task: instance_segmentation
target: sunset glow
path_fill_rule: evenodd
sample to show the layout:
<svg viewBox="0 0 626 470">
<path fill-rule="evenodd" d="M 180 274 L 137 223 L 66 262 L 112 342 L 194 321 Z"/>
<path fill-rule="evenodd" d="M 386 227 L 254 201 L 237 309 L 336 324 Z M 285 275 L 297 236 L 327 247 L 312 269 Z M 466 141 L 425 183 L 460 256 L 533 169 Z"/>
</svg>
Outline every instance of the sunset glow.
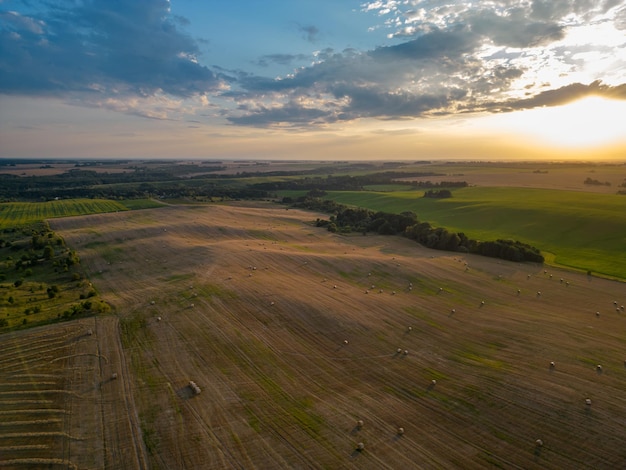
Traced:
<svg viewBox="0 0 626 470">
<path fill-rule="evenodd" d="M 626 115 L 626 101 L 610 100 L 597 97 L 588 97 L 563 106 L 547 107 L 489 117 L 487 125 L 511 133 L 515 133 L 532 140 L 535 144 L 566 148 L 578 148 L 605 147 L 615 145 L 623 145 L 626 141 L 626 126 L 622 117 Z"/>
<path fill-rule="evenodd" d="M 626 126 L 622 125 L 626 100 L 626 0 L 608 2 L 484 1 L 385 1 L 219 2 L 219 6 L 186 0 L 130 2 L 84 1 L 69 7 L 63 1 L 33 2 L 0 1 L 0 112 L 0 157 L 151 157 L 227 159 L 246 158 L 433 158 L 493 158 L 504 153 L 518 157 L 549 158 L 565 152 L 572 158 L 622 158 L 626 151 Z"/>
</svg>

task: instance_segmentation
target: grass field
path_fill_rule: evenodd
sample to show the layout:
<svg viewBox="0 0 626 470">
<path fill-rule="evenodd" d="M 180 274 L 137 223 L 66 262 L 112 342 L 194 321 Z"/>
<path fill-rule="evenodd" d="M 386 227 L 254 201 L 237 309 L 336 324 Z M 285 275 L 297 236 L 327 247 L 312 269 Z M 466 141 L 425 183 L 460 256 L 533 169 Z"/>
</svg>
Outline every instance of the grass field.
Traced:
<svg viewBox="0 0 626 470">
<path fill-rule="evenodd" d="M 491 187 L 471 187 L 454 190 L 452 198 L 437 200 L 422 197 L 424 191 L 384 192 L 329 192 L 326 197 L 343 204 L 394 213 L 409 211 L 416 213 L 418 220 L 466 233 L 469 237 L 481 240 L 493 240 L 499 238 L 515 239 L 534 245 L 546 253 L 549 261 L 560 265 L 626 279 L 626 197 L 617 195 L 529 188 Z"/>
<path fill-rule="evenodd" d="M 44 202 L 13 202 L 0 204 L 0 229 L 21 227 L 27 225 L 51 218 L 85 215 L 94 213 L 113 212 L 127 210 L 129 209 L 121 203 L 109 200 L 87 199 L 72 199 L 70 200 L 59 200 Z"/>
</svg>

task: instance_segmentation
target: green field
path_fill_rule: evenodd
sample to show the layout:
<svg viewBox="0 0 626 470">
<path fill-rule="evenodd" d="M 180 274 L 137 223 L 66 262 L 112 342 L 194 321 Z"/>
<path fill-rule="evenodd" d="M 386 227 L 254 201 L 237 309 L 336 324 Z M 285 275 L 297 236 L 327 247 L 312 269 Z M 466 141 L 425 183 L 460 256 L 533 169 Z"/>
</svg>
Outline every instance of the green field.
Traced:
<svg viewBox="0 0 626 470">
<path fill-rule="evenodd" d="M 469 187 L 453 191 L 453 197 L 449 199 L 439 199 L 422 198 L 423 191 L 381 192 L 354 192 L 330 191 L 326 197 L 342 204 L 393 213 L 413 211 L 420 221 L 427 221 L 433 225 L 464 233 L 471 238 L 482 240 L 494 240 L 498 238 L 516 239 L 537 247 L 544 253 L 548 262 L 618 278 L 626 279 L 626 200 L 625 196 L 556 190 L 500 187 Z"/>
<path fill-rule="evenodd" d="M 44 202 L 13 202 L 0 204 L 0 229 L 21 227 L 50 218 L 85 215 L 97 213 L 112 212 L 129 210 L 129 207 L 122 203 L 110 200 L 92 199 L 72 199 L 68 200 L 59 200 Z M 145 201 L 141 207 L 142 209 L 145 205 Z"/>
</svg>

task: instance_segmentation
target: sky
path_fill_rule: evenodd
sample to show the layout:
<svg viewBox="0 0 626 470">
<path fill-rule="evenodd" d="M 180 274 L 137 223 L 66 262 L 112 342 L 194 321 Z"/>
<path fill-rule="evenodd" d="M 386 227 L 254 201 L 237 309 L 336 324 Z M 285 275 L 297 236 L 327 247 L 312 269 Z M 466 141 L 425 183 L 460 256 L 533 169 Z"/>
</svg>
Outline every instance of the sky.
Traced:
<svg viewBox="0 0 626 470">
<path fill-rule="evenodd" d="M 0 157 L 65 158 L 161 158 L 331 160 L 403 160 L 626 159 L 626 0 L 168 0 L 0 0 Z"/>
</svg>

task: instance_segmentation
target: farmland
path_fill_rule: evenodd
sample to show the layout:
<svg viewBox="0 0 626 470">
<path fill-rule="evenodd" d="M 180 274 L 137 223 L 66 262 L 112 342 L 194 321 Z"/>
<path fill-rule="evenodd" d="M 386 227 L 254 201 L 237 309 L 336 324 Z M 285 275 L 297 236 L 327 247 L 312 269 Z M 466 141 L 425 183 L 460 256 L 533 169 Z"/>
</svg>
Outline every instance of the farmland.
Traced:
<svg viewBox="0 0 626 470">
<path fill-rule="evenodd" d="M 117 321 L 113 316 L 99 319 L 90 318 L 3 335 L 0 348 L 0 468 L 48 468 L 52 469 L 81 468 L 146 468 L 138 423 L 132 413 L 134 407 L 132 394 L 126 388 L 130 374 L 120 372 L 124 370 L 117 331 Z M 119 373 L 116 379 L 112 380 L 113 373 Z"/>
<path fill-rule="evenodd" d="M 322 214 L 259 200 L 202 204 L 199 197 L 176 197 L 159 203 L 146 199 L 114 201 L 84 200 L 39 202 L 21 212 L 0 212 L 12 243 L 3 248 L 2 317 L 9 313 L 9 330 L 0 337 L 0 468 L 206 468 L 413 468 L 625 469 L 624 428 L 626 421 L 626 284 L 553 265 L 509 262 L 470 254 L 430 250 L 404 237 L 363 234 L 339 235 L 313 225 Z M 583 191 L 588 168 L 565 168 L 561 188 L 540 183 L 546 174 L 529 168 L 507 180 L 493 166 L 474 173 L 471 166 L 448 169 L 471 181 L 470 187 L 455 189 L 452 199 L 433 200 L 394 185 L 378 186 L 378 192 L 330 192 L 326 195 L 350 204 L 399 212 L 412 209 L 420 219 L 483 237 L 507 236 L 532 241 L 565 264 L 567 249 L 592 259 L 584 250 L 601 248 L 597 272 L 607 271 L 606 258 L 623 262 L 623 202 L 605 186 Z M 31 242 L 29 221 L 45 217 L 56 256 L 46 261 L 38 251 L 22 259 Z M 100 298 L 106 309 L 55 320 L 55 309 Z M 83 215 L 56 218 L 52 202 L 69 211 L 85 203 Z M 594 167 L 594 177 L 609 180 L 611 171 Z M 54 300 L 45 294 L 53 282 L 60 287 Z M 512 187 L 493 186 L 493 179 L 517 182 Z M 613 189 L 624 177 L 613 171 Z M 22 314 L 28 321 L 35 328 L 21 328 Z M 79 264 L 65 263 L 67 257 L 81 259 Z M 547 226 L 560 230 L 557 234 L 544 233 Z M 576 191 L 561 190 L 578 183 Z M 36 314 L 29 305 L 42 306 Z"/>
<path fill-rule="evenodd" d="M 399 237 L 336 235 L 306 224 L 317 215 L 263 203 L 180 206 L 52 220 L 51 227 L 80 252 L 83 267 L 117 314 L 108 320 L 119 321 L 122 342 L 118 350 L 129 369 L 117 368 L 124 382 L 106 382 L 107 390 L 129 387 L 137 412 L 121 419 L 115 408 L 89 408 L 102 418 L 104 433 L 109 422 L 141 430 L 142 446 L 135 447 L 132 439 L 117 439 L 97 444 L 106 466 L 115 466 L 102 449 L 119 448 L 127 468 L 333 468 L 620 468 L 626 463 L 626 453 L 620 444 L 625 417 L 624 314 L 612 302 L 624 303 L 624 284 L 557 269 L 429 250 Z M 28 342 L 31 330 L 10 334 L 16 352 Z M 115 328 L 92 336 L 88 341 L 111 341 Z M 203 391 L 194 397 L 187 385 L 192 379 Z M 111 368 L 96 377 L 101 383 L 110 378 Z M 16 449 L 9 458 L 20 458 Z"/>
<path fill-rule="evenodd" d="M 620 278 L 626 278 L 626 238 L 626 201 L 623 196 L 548 189 L 499 187 L 468 187 L 454 190 L 453 198 L 437 200 L 422 197 L 423 191 L 365 192 L 334 191 L 328 193 L 326 197 L 343 204 L 394 213 L 409 211 L 416 213 L 419 220 L 428 221 L 432 224 L 463 232 L 472 238 L 483 240 L 493 240 L 497 238 L 517 239 L 541 248 L 552 263 Z"/>
<path fill-rule="evenodd" d="M 129 209 L 121 203 L 109 200 L 73 199 L 71 200 L 56 200 L 52 201 L 35 203 L 29 202 L 18 202 L 4 203 L 0 204 L 0 229 L 20 227 L 39 222 L 46 219 L 52 218 L 74 216 L 105 212 L 112 212 Z"/>
</svg>

